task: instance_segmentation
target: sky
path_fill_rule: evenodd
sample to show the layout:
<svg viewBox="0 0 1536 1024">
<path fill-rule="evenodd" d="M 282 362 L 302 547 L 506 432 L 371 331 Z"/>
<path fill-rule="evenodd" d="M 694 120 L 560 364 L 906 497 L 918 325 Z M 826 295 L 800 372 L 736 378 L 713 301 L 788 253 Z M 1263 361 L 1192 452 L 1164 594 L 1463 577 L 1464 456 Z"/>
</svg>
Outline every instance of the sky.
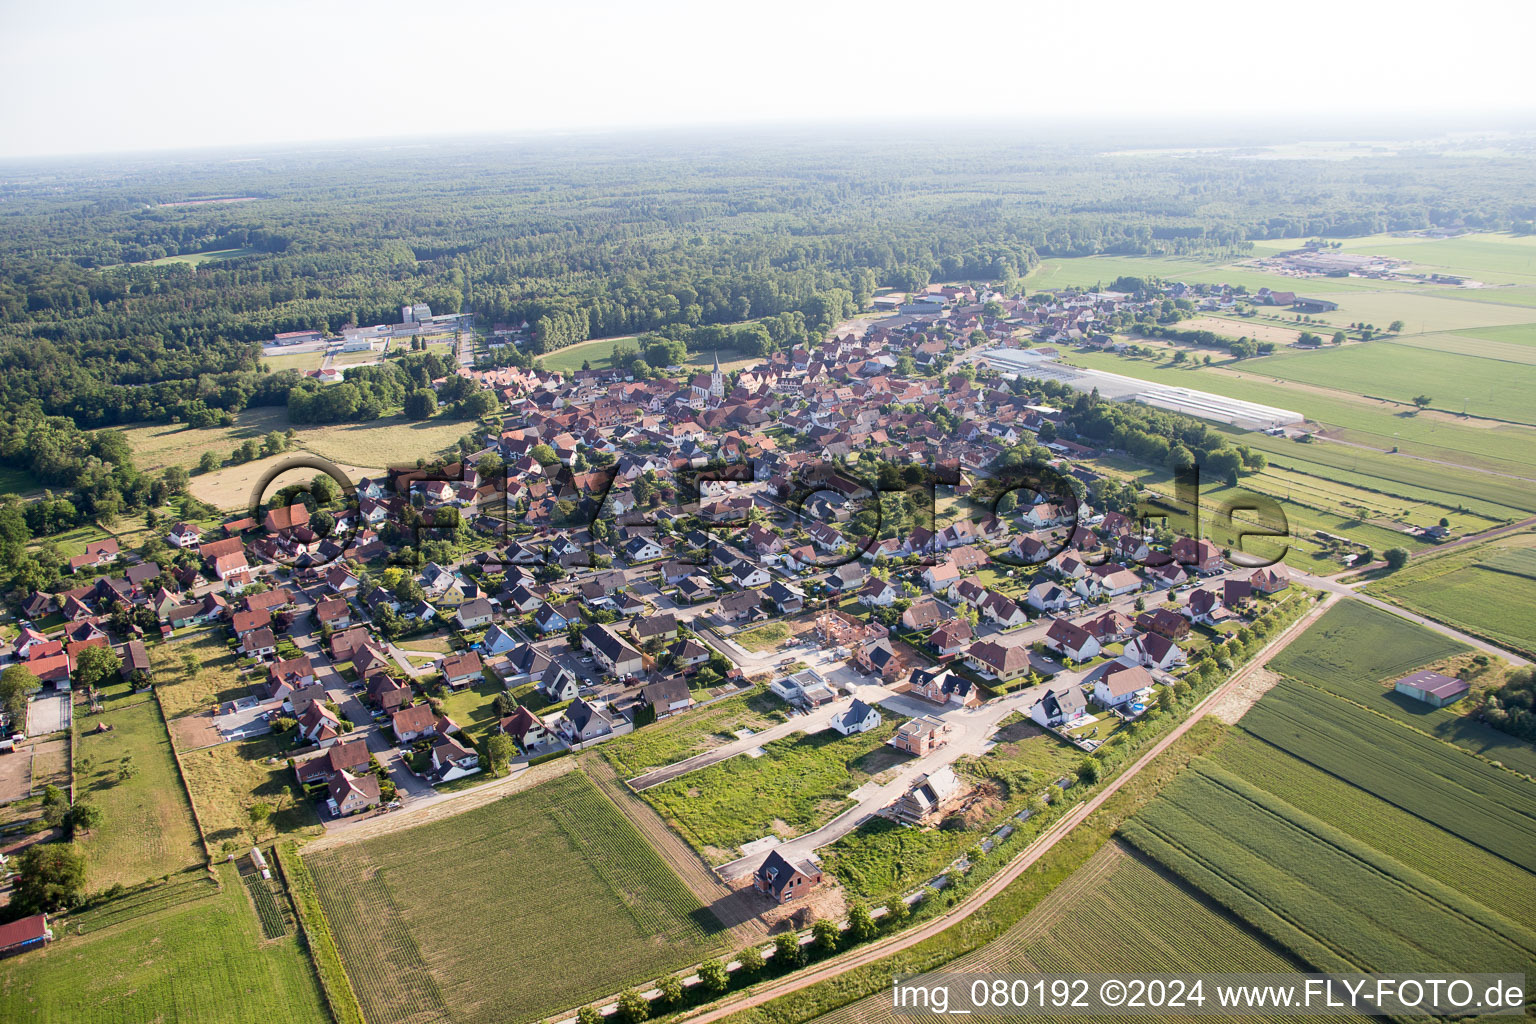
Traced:
<svg viewBox="0 0 1536 1024">
<path fill-rule="evenodd" d="M 1277 4 L 1183 0 L 1040 4 L 1022 0 L 956 0 L 948 3 L 776 0 L 771 3 L 579 0 L 371 0 L 367 3 L 266 0 L 0 0 L 0 37 L 6 40 L 0 107 L 0 158 L 420 136 L 583 132 L 698 125 L 912 120 L 1386 114 L 1495 114 L 1536 109 L 1528 61 L 1536 14 L 1534 0 L 1465 0 L 1448 6 L 1373 0 L 1298 0 Z"/>
</svg>

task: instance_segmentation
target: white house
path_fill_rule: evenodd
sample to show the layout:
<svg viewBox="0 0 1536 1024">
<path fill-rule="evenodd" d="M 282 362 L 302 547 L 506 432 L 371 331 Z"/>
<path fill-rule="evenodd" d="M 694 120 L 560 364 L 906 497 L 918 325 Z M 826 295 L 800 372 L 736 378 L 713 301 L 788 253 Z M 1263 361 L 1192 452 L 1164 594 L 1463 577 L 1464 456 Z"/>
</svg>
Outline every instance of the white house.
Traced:
<svg viewBox="0 0 1536 1024">
<path fill-rule="evenodd" d="M 1094 685 L 1094 696 L 1096 701 L 1107 707 L 1121 708 L 1152 694 L 1153 680 L 1146 668 L 1139 666 L 1114 666 L 1102 673 Z"/>
<path fill-rule="evenodd" d="M 1184 652 L 1173 642 L 1158 634 L 1147 632 L 1139 635 L 1125 644 L 1123 653 L 1118 660 L 1127 665 L 1138 665 L 1165 670 L 1184 663 L 1186 659 Z"/>
<path fill-rule="evenodd" d="M 1037 610 L 1054 612 L 1081 605 L 1081 599 L 1054 583 L 1043 582 L 1031 587 L 1026 597 L 1026 603 Z"/>
<path fill-rule="evenodd" d="M 1099 655 L 1101 647 L 1097 638 L 1077 624 L 1061 619 L 1052 622 L 1043 641 L 1046 646 L 1073 662 L 1081 663 Z"/>
<path fill-rule="evenodd" d="M 882 721 L 879 711 L 856 698 L 849 707 L 833 716 L 830 722 L 830 726 L 845 736 L 868 731 L 878 727 Z"/>
</svg>

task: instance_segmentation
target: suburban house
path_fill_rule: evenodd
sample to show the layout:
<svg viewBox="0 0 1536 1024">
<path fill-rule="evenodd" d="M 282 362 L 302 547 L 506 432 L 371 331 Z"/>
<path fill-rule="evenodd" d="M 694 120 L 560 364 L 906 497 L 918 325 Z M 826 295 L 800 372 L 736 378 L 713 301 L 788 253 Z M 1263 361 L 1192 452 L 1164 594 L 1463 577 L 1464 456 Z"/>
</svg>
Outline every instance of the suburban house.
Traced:
<svg viewBox="0 0 1536 1024">
<path fill-rule="evenodd" d="M 295 773 L 300 784 L 305 787 L 327 783 L 334 774 L 341 771 L 351 772 L 355 775 L 367 773 L 372 757 L 364 738 L 357 738 L 329 746 L 318 755 L 295 763 Z"/>
<path fill-rule="evenodd" d="M 991 674 L 1005 683 L 1026 675 L 1030 670 L 1029 648 L 1022 644 L 1003 645 L 989 639 L 971 645 L 966 653 L 965 660 L 972 668 Z"/>
<path fill-rule="evenodd" d="M 1070 662 L 1079 663 L 1089 660 L 1099 655 L 1101 650 L 1099 642 L 1093 635 L 1079 625 L 1063 619 L 1053 620 L 1043 640 L 1045 646 L 1059 654 Z"/>
<path fill-rule="evenodd" d="M 609 626 L 601 623 L 592 623 L 581 632 L 581 645 L 607 673 L 620 678 L 639 675 L 644 669 L 643 656 L 614 632 Z"/>
<path fill-rule="evenodd" d="M 907 753 L 917 756 L 924 756 L 943 746 L 952 730 L 952 726 L 937 717 L 931 716 L 922 716 L 903 723 L 888 742 L 892 746 Z"/>
<path fill-rule="evenodd" d="M 823 876 L 821 870 L 809 859 L 792 863 L 775 850 L 770 852 L 754 874 L 753 884 L 757 892 L 770 896 L 778 903 L 785 903 L 807 892 L 821 882 Z"/>
<path fill-rule="evenodd" d="M 455 620 L 460 629 L 473 629 L 490 624 L 494 615 L 494 607 L 487 598 L 476 598 L 461 604 L 455 615 Z"/>
<path fill-rule="evenodd" d="M 1151 694 L 1154 681 L 1145 667 L 1137 666 L 1113 666 L 1099 676 L 1094 685 L 1094 696 L 1096 701 L 1105 707 L 1122 708 Z"/>
<path fill-rule="evenodd" d="M 298 719 L 298 732 L 308 741 L 323 747 L 335 743 L 341 735 L 340 717 L 322 702 L 312 701 Z"/>
<path fill-rule="evenodd" d="M 462 689 L 470 686 L 482 679 L 482 664 L 478 654 L 472 651 L 460 655 L 446 656 L 439 661 L 439 668 L 448 686 L 454 689 Z"/>
<path fill-rule="evenodd" d="M 327 806 L 333 815 L 341 817 L 362 812 L 378 806 L 382 800 L 378 779 L 370 775 L 354 775 L 346 771 L 337 771 L 329 779 Z"/>
<path fill-rule="evenodd" d="M 499 724 L 501 731 L 513 739 L 525 753 L 557 741 L 555 733 L 548 728 L 543 721 L 525 707 L 519 706 L 512 715 L 502 719 Z"/>
<path fill-rule="evenodd" d="M 1175 540 L 1171 548 L 1171 554 L 1176 562 L 1201 574 L 1212 574 L 1220 571 L 1222 566 L 1221 550 L 1211 540 L 1182 537 Z"/>
<path fill-rule="evenodd" d="M 391 713 L 409 704 L 413 697 L 411 687 L 405 683 L 392 677 L 385 673 L 377 673 L 368 678 L 366 693 L 368 701 L 385 713 Z"/>
<path fill-rule="evenodd" d="M 949 658 L 961 652 L 974 639 L 974 632 L 968 622 L 957 617 L 944 622 L 936 627 L 928 638 L 928 645 L 942 658 Z"/>
<path fill-rule="evenodd" d="M 1272 566 L 1255 570 L 1251 576 L 1249 582 L 1255 592 L 1268 595 L 1287 589 L 1291 583 L 1289 571 L 1283 563 Z"/>
<path fill-rule="evenodd" d="M 571 704 L 560 721 L 559 726 L 566 739 L 573 744 L 586 743 L 613 734 L 620 721 L 606 708 L 578 697 Z"/>
<path fill-rule="evenodd" d="M 432 747 L 430 756 L 431 770 L 430 780 L 434 785 L 470 775 L 480 771 L 479 757 L 476 752 L 452 736 L 440 737 Z"/>
<path fill-rule="evenodd" d="M 1172 641 L 1157 633 L 1144 633 L 1135 637 L 1124 645 L 1123 653 L 1118 660 L 1126 664 L 1134 664 L 1161 670 L 1168 670 L 1186 661 L 1186 656 L 1180 647 Z"/>
<path fill-rule="evenodd" d="M 457 726 L 448 717 L 435 715 L 428 704 L 418 704 L 403 708 L 391 715 L 391 724 L 398 741 L 402 743 L 409 743 L 419 739 L 446 735 L 457 730 Z"/>
<path fill-rule="evenodd" d="M 879 711 L 856 698 L 849 707 L 834 715 L 830 720 L 830 726 L 844 736 L 867 731 L 877 728 L 883 722 Z"/>
<path fill-rule="evenodd" d="M 1031 607 L 1043 612 L 1055 612 L 1074 607 L 1082 603 L 1082 598 L 1054 583 L 1048 581 L 1035 584 L 1026 594 L 1026 603 Z"/>
<path fill-rule="evenodd" d="M 931 669 L 915 669 L 910 678 L 911 688 L 910 693 L 939 704 L 966 707 L 980 706 L 981 700 L 977 689 L 969 679 L 947 668 Z"/>
<path fill-rule="evenodd" d="M 917 777 L 904 795 L 887 810 L 896 820 L 916 825 L 932 824 L 962 803 L 969 791 L 949 766 L 944 766 L 931 773 Z"/>
<path fill-rule="evenodd" d="M 1074 685 L 1065 688 L 1048 690 L 1030 709 L 1030 717 L 1040 725 L 1053 728 L 1063 727 L 1074 721 L 1086 712 L 1086 699 L 1080 687 Z"/>
<path fill-rule="evenodd" d="M 1135 621 L 1135 626 L 1139 631 L 1156 633 L 1172 641 L 1177 641 L 1187 636 L 1190 631 L 1190 624 L 1176 612 L 1162 607 L 1139 614 Z"/>
<path fill-rule="evenodd" d="M 659 720 L 684 711 L 694 703 L 686 684 L 679 675 L 648 684 L 641 689 L 641 700 L 655 711 L 655 716 Z"/>
</svg>

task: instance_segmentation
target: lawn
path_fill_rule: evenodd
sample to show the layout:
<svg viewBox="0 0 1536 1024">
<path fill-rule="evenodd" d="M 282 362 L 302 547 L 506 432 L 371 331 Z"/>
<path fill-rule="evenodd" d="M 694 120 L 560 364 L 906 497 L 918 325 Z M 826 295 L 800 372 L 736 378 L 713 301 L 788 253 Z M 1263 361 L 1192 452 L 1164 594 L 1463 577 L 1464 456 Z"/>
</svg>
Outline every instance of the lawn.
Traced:
<svg viewBox="0 0 1536 1024">
<path fill-rule="evenodd" d="M 727 934 L 612 803 L 580 773 L 568 773 L 538 786 L 445 820 L 307 856 L 350 979 L 370 1024 L 449 1020 L 462 1024 L 535 1020 L 694 962 L 720 948 Z"/>
<path fill-rule="evenodd" d="M 250 899 L 231 866 L 220 865 L 218 890 L 204 882 L 163 886 L 70 917 L 67 935 L 61 935 L 43 950 L 0 962 L 0 1019 L 14 1023 L 117 1024 L 121 1022 L 216 1020 L 224 1024 L 328 1024 L 331 1020 L 309 960 L 295 935 L 264 941 Z"/>
<path fill-rule="evenodd" d="M 211 858 L 220 856 L 222 843 L 228 839 L 247 846 L 250 839 L 248 809 L 257 802 L 267 803 L 274 811 L 260 836 L 265 843 L 273 832 L 287 836 L 311 837 L 323 831 L 312 802 L 304 797 L 287 762 L 287 746 L 275 734 L 247 740 L 231 742 L 182 754 L 182 765 L 191 797 L 203 826 Z M 268 764 L 267 758 L 279 757 L 276 764 Z"/>
<path fill-rule="evenodd" d="M 823 868 L 852 895 L 870 900 L 873 905 L 899 896 L 924 884 L 985 837 L 985 833 L 911 828 L 885 818 L 877 817 L 868 820 L 834 843 L 818 851 L 823 860 Z"/>
<path fill-rule="evenodd" d="M 741 844 L 776 834 L 786 839 L 815 830 L 850 805 L 848 795 L 870 777 L 884 765 L 859 765 L 861 759 L 880 748 L 894 730 L 895 720 L 888 720 L 874 730 L 845 737 L 830 728 L 811 735 L 796 734 L 764 744 L 762 757 L 737 756 L 645 790 L 642 796 L 712 864 L 734 859 Z"/>
<path fill-rule="evenodd" d="M 596 751 L 610 763 L 622 778 L 628 779 L 686 758 L 734 739 L 737 730 L 750 729 L 756 732 L 787 720 L 785 703 L 764 686 L 753 691 L 640 728 L 627 735 L 601 744 Z"/>
<path fill-rule="evenodd" d="M 150 648 L 152 676 L 167 716 L 175 718 L 250 695 L 250 686 L 261 681 L 260 674 L 241 675 L 243 660 L 234 648 L 228 647 L 224 630 L 218 628 L 195 639 L 156 644 Z"/>
<path fill-rule="evenodd" d="M 1439 881 L 1406 866 L 1209 761 L 1198 760 L 1122 828 L 1122 835 L 1139 849 L 1298 956 L 1315 970 L 1385 972 L 1391 971 L 1482 970 L 1495 963 L 1527 972 L 1536 966 L 1536 934 L 1497 915 Z"/>
<path fill-rule="evenodd" d="M 495 729 L 499 720 L 494 705 L 496 695 L 505 691 L 505 686 L 482 679 L 478 684 L 456 691 L 449 690 L 443 700 L 445 713 L 478 742 L 489 732 Z"/>
<path fill-rule="evenodd" d="M 77 723 L 80 736 L 76 770 L 78 799 L 95 804 L 103 813 L 103 825 L 80 840 L 87 859 L 87 891 L 98 891 L 117 883 L 127 885 L 197 867 L 205 860 L 191 807 L 176 767 L 164 721 L 152 699 L 133 706 L 82 718 Z M 99 725 L 110 725 L 110 731 L 99 733 L 92 731 Z M 124 767 L 129 766 L 131 778 L 119 778 Z"/>
<path fill-rule="evenodd" d="M 320 369 L 326 356 L 323 351 L 292 353 L 264 356 L 262 362 L 273 373 L 287 369 L 291 369 L 303 372 Z"/>
<path fill-rule="evenodd" d="M 1529 657 L 1536 658 L 1536 635 L 1530 625 L 1536 621 L 1536 535 L 1522 534 L 1498 539 L 1493 543 L 1414 562 L 1403 569 L 1367 586 L 1367 592 Z"/>
</svg>

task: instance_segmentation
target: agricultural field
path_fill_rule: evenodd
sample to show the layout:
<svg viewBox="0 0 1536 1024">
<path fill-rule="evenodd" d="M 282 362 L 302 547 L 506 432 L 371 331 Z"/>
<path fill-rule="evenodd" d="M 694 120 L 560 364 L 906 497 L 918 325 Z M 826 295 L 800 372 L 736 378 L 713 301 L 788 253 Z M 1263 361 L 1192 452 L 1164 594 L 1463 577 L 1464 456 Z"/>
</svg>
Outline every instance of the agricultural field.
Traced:
<svg viewBox="0 0 1536 1024">
<path fill-rule="evenodd" d="M 452 818 L 324 851 L 307 858 L 347 971 L 370 1024 L 414 1024 L 450 1020 L 460 1024 L 535 1020 L 694 962 L 718 950 L 728 935 L 619 811 L 584 775 L 574 772 Z"/>
<path fill-rule="evenodd" d="M 232 865 L 219 865 L 217 889 L 200 875 L 133 893 L 97 908 L 70 915 L 62 932 L 58 921 L 51 922 L 58 938 L 42 950 L 0 962 L 0 1019 L 12 1022 L 99 1024 L 133 1021 L 209 1020 L 212 1012 L 225 1024 L 328 1024 L 331 1020 L 311 963 L 295 933 L 264 941 L 252 904 Z"/>
<path fill-rule="evenodd" d="M 291 425 L 285 408 L 258 407 L 242 410 L 233 426 L 200 429 L 178 424 L 140 424 L 119 428 L 133 445 L 138 467 L 153 471 L 173 464 L 193 469 L 204 451 L 212 451 L 224 459 L 247 438 L 259 440 L 272 431 L 296 430 L 296 449 L 312 452 L 339 464 L 376 470 L 394 464 L 414 464 L 417 457 L 427 457 L 453 446 L 461 436 L 474 430 L 473 422 L 441 418 L 413 422 L 398 414 L 365 423 L 322 425 Z M 206 477 L 193 477 L 194 494 L 199 482 Z M 238 498 L 248 499 L 249 487 Z"/>
<path fill-rule="evenodd" d="M 260 835 L 264 843 L 275 833 L 286 837 L 319 835 L 323 830 L 312 802 L 304 798 L 286 758 L 288 747 L 274 734 L 182 753 L 183 770 L 191 798 L 202 824 L 211 857 L 220 857 L 223 842 L 249 843 L 249 807 L 261 801 L 272 807 L 272 814 Z M 277 763 L 267 763 L 274 756 Z"/>
<path fill-rule="evenodd" d="M 1536 346 L 1536 322 L 1513 325 L 1467 329 L 1453 332 L 1461 336 L 1486 340 L 1508 345 Z"/>
<path fill-rule="evenodd" d="M 1093 256 L 1092 257 L 1043 259 L 1022 282 L 1028 292 L 1077 286 L 1081 287 L 1108 286 L 1119 276 L 1158 277 L 1166 280 L 1193 283 L 1244 285 L 1253 291 L 1266 286 L 1279 290 L 1294 290 L 1298 286 L 1295 278 L 1264 271 L 1235 266 L 1235 260 L 1209 259 L 1197 257 L 1135 257 Z M 1377 283 L 1327 278 L 1307 283 L 1307 290 L 1338 300 L 1338 293 L 1379 287 Z"/>
<path fill-rule="evenodd" d="M 236 650 L 228 645 L 224 631 L 217 630 L 196 639 L 158 644 L 150 647 L 152 675 L 167 715 L 174 718 L 249 695 L 250 684 L 261 681 L 259 676 L 240 673 L 242 660 Z"/>
<path fill-rule="evenodd" d="M 1368 593 L 1535 659 L 1536 641 L 1530 624 L 1536 621 L 1536 535 L 1527 533 L 1499 538 L 1493 542 L 1414 563 L 1366 587 Z"/>
<path fill-rule="evenodd" d="M 733 860 L 742 844 L 774 834 L 787 838 L 815 830 L 850 805 L 848 795 L 881 769 L 860 760 L 878 752 L 894 730 L 895 720 L 888 720 L 874 730 L 845 737 L 830 728 L 814 734 L 796 734 L 764 744 L 762 757 L 740 755 L 645 790 L 641 795 L 712 864 Z"/>
<path fill-rule="evenodd" d="M 1179 322 L 1178 327 L 1183 330 L 1208 330 L 1225 337 L 1236 338 L 1249 337 L 1259 342 L 1271 342 L 1278 346 L 1289 346 L 1296 342 L 1302 332 L 1298 327 L 1281 326 L 1258 317 L 1252 319 L 1237 317 L 1230 318 L 1216 315 L 1206 315 Z"/>
<path fill-rule="evenodd" d="M 1298 410 L 1339 439 L 1387 451 L 1393 448 L 1410 455 L 1450 462 L 1458 466 L 1528 477 L 1536 466 L 1536 431 L 1526 425 L 1481 423 L 1476 425 L 1442 413 L 1419 413 L 1408 403 L 1377 400 L 1278 380 L 1262 372 L 1253 361 L 1224 361 L 1209 367 L 1181 368 L 1115 353 L 1072 351 L 1066 362 L 1176 386 L 1204 389 L 1234 398 Z"/>
<path fill-rule="evenodd" d="M 1154 973 L 1195 969 L 1240 972 L 1289 973 L 1298 969 L 1298 962 L 1275 950 L 1266 940 L 1170 876 L 1112 842 L 1101 847 L 1030 912 L 996 938 L 944 965 L 944 970 L 959 973 Z M 907 1018 L 894 1014 L 889 993 L 876 994 L 817 1018 L 815 1024 L 894 1024 Z M 1011 1013 L 1006 1016 L 977 1015 L 983 1021 L 1050 1020 L 1025 1013 Z M 1161 1017 L 1126 1015 L 1120 1019 L 1152 1021 Z M 1258 1021 L 1266 1018 L 1254 1016 L 1239 1019 Z"/>
<path fill-rule="evenodd" d="M 1529 872 L 1449 833 L 1364 790 L 1352 786 L 1260 739 L 1238 732 L 1211 754 L 1213 762 L 1317 819 L 1413 869 L 1439 880 L 1512 921 L 1536 921 L 1536 884 Z"/>
<path fill-rule="evenodd" d="M 1371 686 L 1383 680 L 1394 680 L 1415 669 L 1466 650 L 1464 645 L 1395 615 L 1356 601 L 1339 601 L 1269 663 L 1269 669 L 1321 687 L 1350 686 L 1355 679 Z"/>
<path fill-rule="evenodd" d="M 1430 396 L 1430 408 L 1528 424 L 1536 422 L 1536 413 L 1527 397 L 1536 391 L 1536 367 L 1532 362 L 1479 358 L 1464 352 L 1447 352 L 1383 341 L 1307 351 L 1293 350 L 1248 362 L 1248 369 L 1292 381 L 1408 403 L 1418 394 Z"/>
<path fill-rule="evenodd" d="M 629 779 L 651 770 L 677 762 L 734 739 L 737 730 L 750 729 L 757 732 L 787 720 L 785 703 L 765 687 L 758 687 L 755 691 L 657 722 L 624 736 L 601 744 L 595 751 L 611 764 L 620 777 Z"/>
<path fill-rule="evenodd" d="M 103 825 L 79 840 L 87 861 L 87 891 L 96 892 L 115 884 L 131 885 L 153 878 L 198 867 L 205 859 L 189 801 L 177 769 L 164 722 L 152 699 L 136 705 L 81 718 L 77 724 L 80 735 L 76 767 L 77 798 L 101 808 Z M 93 732 L 98 725 L 110 726 L 110 732 Z"/>
<path fill-rule="evenodd" d="M 226 466 L 213 472 L 192 477 L 188 492 L 197 499 L 226 512 L 248 513 L 258 485 L 272 468 L 283 464 L 303 451 L 290 451 L 241 464 Z M 267 496 L 280 487 L 313 479 L 321 470 L 306 466 L 299 466 L 274 478 L 267 486 Z M 377 471 L 368 467 L 337 462 L 337 469 L 354 482 Z"/>
<path fill-rule="evenodd" d="M 1410 672 L 1468 652 L 1469 648 L 1430 630 L 1360 601 L 1338 602 L 1269 664 L 1272 670 L 1290 676 L 1532 776 L 1536 776 L 1536 746 L 1474 720 L 1480 697 L 1475 692 L 1447 708 L 1435 708 L 1393 690 L 1392 683 Z M 1536 551 L 1520 552 L 1536 556 Z"/>
<path fill-rule="evenodd" d="M 1330 774 L 1529 871 L 1536 871 L 1536 783 L 1482 760 L 1471 753 L 1307 685 L 1285 679 L 1243 716 L 1242 729 Z"/>
<path fill-rule="evenodd" d="M 1403 865 L 1209 761 L 1198 759 L 1149 804 L 1121 826 L 1121 835 L 1134 846 L 1288 949 L 1314 970 L 1384 972 L 1390 971 L 1485 970 L 1491 963 L 1525 971 L 1536 965 L 1536 932 L 1499 916 L 1434 878 Z"/>
</svg>

